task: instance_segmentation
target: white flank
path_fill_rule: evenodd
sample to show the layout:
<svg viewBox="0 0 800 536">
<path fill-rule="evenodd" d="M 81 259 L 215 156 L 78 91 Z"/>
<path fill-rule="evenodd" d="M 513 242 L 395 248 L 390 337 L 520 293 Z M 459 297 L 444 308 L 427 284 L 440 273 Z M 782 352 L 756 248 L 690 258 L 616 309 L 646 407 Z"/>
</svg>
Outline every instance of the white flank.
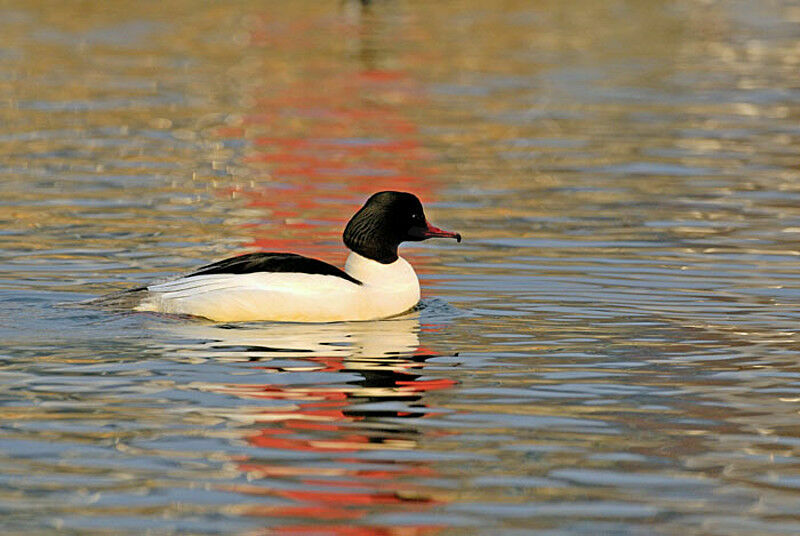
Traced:
<svg viewBox="0 0 800 536">
<path fill-rule="evenodd" d="M 282 273 L 262 272 L 246 274 L 217 274 L 186 277 L 150 286 L 148 295 L 135 310 L 199 316 L 218 321 L 259 321 L 324 322 L 370 320 L 398 315 L 410 309 L 419 301 L 420 291 L 418 279 L 411 265 L 401 258 L 391 264 L 385 265 L 351 252 L 344 271 L 364 284 L 358 285 L 337 276 L 300 273 Z"/>
</svg>

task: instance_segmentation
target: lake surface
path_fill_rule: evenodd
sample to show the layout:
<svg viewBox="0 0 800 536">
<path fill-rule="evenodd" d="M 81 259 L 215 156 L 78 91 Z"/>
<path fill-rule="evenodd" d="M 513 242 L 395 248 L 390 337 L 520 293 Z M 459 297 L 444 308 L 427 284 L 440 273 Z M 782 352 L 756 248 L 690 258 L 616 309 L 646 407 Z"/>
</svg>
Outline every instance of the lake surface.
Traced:
<svg viewBox="0 0 800 536">
<path fill-rule="evenodd" d="M 589 2 L 375 2 L 363 8 L 359 2 L 4 2 L 0 10 L 0 520 L 4 534 L 205 534 L 349 536 L 508 535 L 795 535 L 800 531 L 800 8 L 795 2 Z M 379 322 L 308 325 L 269 323 L 231 324 L 61 306 L 166 276 L 227 256 L 257 250 L 289 250 L 342 263 L 342 226 L 369 194 L 382 189 L 412 190 L 421 197 L 434 224 L 463 233 L 464 242 L 432 241 L 403 248 L 423 281 L 422 307 L 406 317 Z"/>
</svg>

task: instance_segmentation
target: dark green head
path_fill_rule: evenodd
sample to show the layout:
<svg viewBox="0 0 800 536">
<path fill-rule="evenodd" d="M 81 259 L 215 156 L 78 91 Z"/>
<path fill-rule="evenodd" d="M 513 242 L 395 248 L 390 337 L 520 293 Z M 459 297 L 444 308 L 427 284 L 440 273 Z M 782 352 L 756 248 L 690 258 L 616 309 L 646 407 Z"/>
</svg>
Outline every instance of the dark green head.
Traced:
<svg viewBox="0 0 800 536">
<path fill-rule="evenodd" d="M 401 243 L 407 241 L 419 241 L 434 237 L 453 238 L 460 242 L 461 234 L 444 231 L 429 224 L 426 219 L 421 202 L 414 194 L 392 191 L 383 191 L 372 195 L 363 206 L 351 219 L 345 229 L 343 237 L 345 245 L 353 251 L 364 257 L 386 264 L 396 261 L 398 257 L 397 250 Z"/>
</svg>

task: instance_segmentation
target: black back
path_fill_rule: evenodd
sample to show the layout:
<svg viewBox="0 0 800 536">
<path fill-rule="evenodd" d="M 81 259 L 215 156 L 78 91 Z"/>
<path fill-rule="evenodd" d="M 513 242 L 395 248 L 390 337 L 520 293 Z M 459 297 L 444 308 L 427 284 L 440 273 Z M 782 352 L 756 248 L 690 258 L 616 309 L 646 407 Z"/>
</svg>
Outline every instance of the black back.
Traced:
<svg viewBox="0 0 800 536">
<path fill-rule="evenodd" d="M 263 252 L 242 255 L 226 259 L 204 266 L 184 277 L 217 274 L 244 274 L 262 272 L 284 273 L 291 272 L 336 276 L 358 285 L 363 284 L 342 270 L 330 264 L 320 260 L 290 253 Z"/>
<path fill-rule="evenodd" d="M 361 209 L 351 219 L 344 230 L 343 241 L 348 248 L 362 256 L 387 265 L 398 259 L 398 246 L 405 241 L 416 241 L 422 239 L 417 236 L 413 236 L 408 232 L 413 228 L 425 227 L 426 221 L 422 205 L 418 198 L 410 193 L 391 191 L 384 191 L 372 195 Z"/>
</svg>

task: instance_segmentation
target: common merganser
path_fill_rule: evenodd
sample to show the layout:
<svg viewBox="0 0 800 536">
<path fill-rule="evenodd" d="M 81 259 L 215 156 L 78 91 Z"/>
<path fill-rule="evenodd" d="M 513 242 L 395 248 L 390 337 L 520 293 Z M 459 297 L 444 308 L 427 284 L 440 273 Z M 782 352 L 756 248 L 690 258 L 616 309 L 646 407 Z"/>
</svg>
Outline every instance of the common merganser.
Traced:
<svg viewBox="0 0 800 536">
<path fill-rule="evenodd" d="M 420 284 L 412 266 L 398 254 L 398 246 L 404 241 L 420 241 L 435 237 L 452 238 L 461 241 L 460 234 L 442 230 L 428 223 L 421 203 L 415 195 L 403 192 L 385 191 L 372 195 L 348 223 L 343 234 L 343 242 L 351 252 L 343 270 L 323 261 L 291 253 L 264 252 L 241 255 L 207 265 L 178 278 L 136 289 L 142 296 L 135 310 L 203 317 L 216 321 L 267 321 L 322 322 L 374 320 L 399 315 L 413 308 L 420 300 Z"/>
</svg>

